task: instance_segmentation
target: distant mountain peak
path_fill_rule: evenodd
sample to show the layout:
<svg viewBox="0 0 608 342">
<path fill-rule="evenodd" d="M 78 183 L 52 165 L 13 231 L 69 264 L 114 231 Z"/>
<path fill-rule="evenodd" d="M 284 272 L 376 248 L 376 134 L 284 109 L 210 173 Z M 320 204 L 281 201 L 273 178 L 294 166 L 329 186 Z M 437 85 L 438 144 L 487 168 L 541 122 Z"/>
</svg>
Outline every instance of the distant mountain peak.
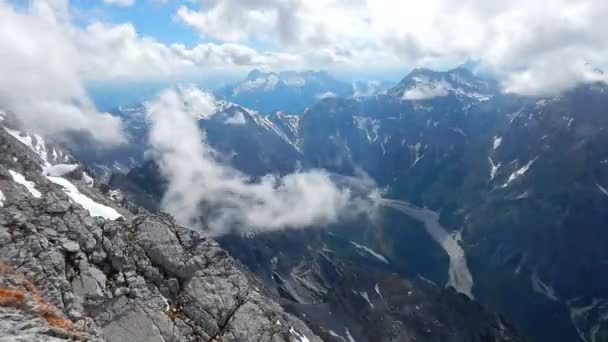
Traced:
<svg viewBox="0 0 608 342">
<path fill-rule="evenodd" d="M 267 72 L 256 69 L 250 72 L 244 80 L 235 84 L 216 91 L 216 95 L 220 98 L 266 113 L 280 110 L 294 113 L 303 112 L 305 108 L 311 106 L 326 95 L 331 94 L 338 96 L 350 96 L 354 93 L 352 85 L 340 81 L 334 78 L 326 71 L 309 70 L 303 71 L 288 70 Z"/>
<path fill-rule="evenodd" d="M 388 92 L 392 95 L 398 97 L 404 100 L 427 100 L 438 97 L 442 97 L 451 95 L 469 98 L 481 101 L 487 100 L 498 92 L 498 88 L 494 81 L 484 79 L 475 75 L 469 70 L 463 67 L 458 67 L 447 71 L 436 71 L 425 68 L 414 68 L 399 84 Z"/>
</svg>

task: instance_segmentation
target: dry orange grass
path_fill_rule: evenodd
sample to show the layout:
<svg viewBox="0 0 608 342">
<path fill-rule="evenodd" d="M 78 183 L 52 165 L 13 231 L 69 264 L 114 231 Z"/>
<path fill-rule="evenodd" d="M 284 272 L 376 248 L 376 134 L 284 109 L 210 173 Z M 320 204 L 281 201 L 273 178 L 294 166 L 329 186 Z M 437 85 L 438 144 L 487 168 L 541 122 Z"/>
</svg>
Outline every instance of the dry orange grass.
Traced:
<svg viewBox="0 0 608 342">
<path fill-rule="evenodd" d="M 29 294 L 34 304 L 33 312 L 44 318 L 50 326 L 63 329 L 69 332 L 74 332 L 76 331 L 72 322 L 64 317 L 56 307 L 46 301 L 35 286 L 21 274 L 16 271 L 13 267 L 4 262 L 0 261 L 0 273 L 7 274 L 13 276 L 14 280 L 19 283 L 18 288 L 10 288 L 0 287 L 0 306 L 22 309 Z"/>
<path fill-rule="evenodd" d="M 0 306 L 7 307 L 19 308 L 23 306 L 25 298 L 23 291 L 14 290 L 0 287 Z"/>
</svg>

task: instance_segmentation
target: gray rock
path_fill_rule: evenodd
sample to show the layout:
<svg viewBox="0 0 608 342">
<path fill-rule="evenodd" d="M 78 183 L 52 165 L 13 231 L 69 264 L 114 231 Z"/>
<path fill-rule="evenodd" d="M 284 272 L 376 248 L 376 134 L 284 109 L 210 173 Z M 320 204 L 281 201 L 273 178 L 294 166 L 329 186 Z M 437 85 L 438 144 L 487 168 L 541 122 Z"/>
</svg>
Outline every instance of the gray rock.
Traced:
<svg viewBox="0 0 608 342">
<path fill-rule="evenodd" d="M 79 247 L 78 243 L 72 241 L 68 241 L 63 244 L 63 248 L 66 252 L 71 253 L 76 253 L 80 251 L 80 247 Z"/>
<path fill-rule="evenodd" d="M 22 308 L 0 308 L 0 335 L 16 341 L 58 341 L 76 337 L 92 341 L 160 341 L 199 341 L 204 340 L 243 341 L 242 331 L 249 331 L 246 340 L 265 341 L 290 341 L 294 339 L 290 331 L 292 327 L 312 341 L 321 341 L 300 320 L 285 312 L 272 297 L 259 293 L 252 284 L 259 283 L 248 273 L 243 272 L 235 261 L 213 241 L 187 229 L 177 226 L 172 218 L 166 215 L 149 215 L 143 210 L 136 210 L 142 215 L 136 216 L 125 210 L 96 189 L 80 184 L 78 180 L 71 180 L 83 193 L 100 203 L 113 207 L 124 216 L 124 220 L 110 221 L 90 217 L 88 212 L 77 205 L 70 205 L 62 189 L 41 175 L 40 160 L 36 154 L 0 130 L 0 173 L 10 161 L 10 167 L 24 173 L 44 196 L 39 200 L 33 200 L 24 187 L 12 187 L 10 180 L 0 180 L 8 205 L 0 208 L 0 260 L 5 260 L 15 275 L 7 274 L 0 264 L 0 287 L 17 288 L 8 278 L 19 277 L 29 280 L 37 295 L 56 309 L 57 315 L 73 326 L 73 331 L 49 326 L 40 313 Z M 15 154 L 18 163 L 3 157 Z M 282 326 L 275 325 L 277 318 L 286 323 Z"/>
</svg>

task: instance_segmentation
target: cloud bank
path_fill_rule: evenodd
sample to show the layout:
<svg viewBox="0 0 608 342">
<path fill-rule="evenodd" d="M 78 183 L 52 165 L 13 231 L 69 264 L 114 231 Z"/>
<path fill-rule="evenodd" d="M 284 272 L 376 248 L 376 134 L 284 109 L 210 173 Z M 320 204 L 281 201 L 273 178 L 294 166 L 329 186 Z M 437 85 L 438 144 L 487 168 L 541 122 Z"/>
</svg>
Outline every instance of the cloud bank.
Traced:
<svg viewBox="0 0 608 342">
<path fill-rule="evenodd" d="M 264 231 L 288 228 L 300 228 L 331 224 L 343 218 L 364 214 L 373 215 L 378 191 L 372 191 L 357 196 L 350 188 L 341 188 L 332 181 L 328 173 L 322 170 L 299 172 L 280 177 L 273 175 L 268 175 L 256 181 L 236 170 L 219 162 L 216 158 L 217 152 L 205 143 L 204 136 L 197 123 L 197 118 L 207 114 L 198 111 L 213 108 L 213 103 L 202 104 L 213 99 L 194 87 L 163 90 L 155 100 L 146 104 L 147 112 L 153 123 L 150 135 L 150 146 L 163 176 L 168 180 L 168 188 L 162 202 L 162 208 L 175 216 L 180 223 L 186 226 L 208 229 L 209 234 L 218 235 L 233 231 Z"/>
<path fill-rule="evenodd" d="M 593 71 L 597 67 L 605 70 L 608 66 L 608 23 L 605 19 L 608 14 L 608 2 L 601 0 L 571 0 L 537 1 L 517 0 L 501 1 L 471 0 L 455 2 L 451 0 L 432 0 L 421 2 L 397 0 L 236 0 L 208 1 L 199 1 L 200 6 L 184 5 L 176 13 L 177 19 L 199 31 L 203 37 L 230 42 L 266 41 L 287 51 L 304 56 L 311 62 L 363 67 L 418 66 L 438 67 L 455 66 L 469 59 L 480 60 L 485 67 L 501 75 L 505 91 L 529 95 L 542 95 L 554 93 L 582 82 L 597 80 L 606 81 L 608 77 Z"/>
<path fill-rule="evenodd" d="M 550 95 L 584 82 L 608 80 L 608 74 L 597 72 L 597 68 L 608 70 L 608 20 L 608 2 L 601 0 L 555 0 L 550 3 L 521 0 L 499 1 L 471 0 L 455 3 L 449 0 L 430 0 L 420 3 L 398 0 L 194 0 L 184 2 L 172 14 L 168 8 L 166 16 L 200 33 L 201 41 L 189 46 L 181 43 L 178 35 L 173 43 L 164 43 L 144 34 L 131 22 L 110 22 L 90 12 L 84 23 L 77 3 L 66 0 L 32 0 L 17 9 L 12 1 L 0 0 L 0 42 L 3 79 L 0 88 L 0 104 L 24 115 L 24 121 L 53 135 L 71 129 L 90 131 L 100 141 L 120 140 L 118 122 L 94 109 L 82 88 L 82 81 L 176 80 L 208 74 L 211 69 L 215 72 L 234 72 L 258 68 L 271 70 L 317 68 L 345 71 L 403 70 L 409 67 L 422 66 L 446 69 L 471 59 L 481 61 L 481 67 L 500 76 L 505 92 L 529 95 Z M 129 0 L 105 0 L 118 4 L 140 7 L 140 2 Z M 92 117 L 102 129 L 88 130 Z"/>
<path fill-rule="evenodd" d="M 0 72 L 0 107 L 14 112 L 27 128 L 49 136 L 59 138 L 69 131 L 85 132 L 100 143 L 109 144 L 121 143 L 123 139 L 120 121 L 106 113 L 99 113 L 86 95 L 80 74 L 74 64 L 79 60 L 79 51 L 65 35 L 66 24 L 63 14 L 67 4 L 58 1 L 52 4 L 41 1 L 33 3 L 26 11 L 18 12 L 7 3 L 0 2 Z"/>
</svg>

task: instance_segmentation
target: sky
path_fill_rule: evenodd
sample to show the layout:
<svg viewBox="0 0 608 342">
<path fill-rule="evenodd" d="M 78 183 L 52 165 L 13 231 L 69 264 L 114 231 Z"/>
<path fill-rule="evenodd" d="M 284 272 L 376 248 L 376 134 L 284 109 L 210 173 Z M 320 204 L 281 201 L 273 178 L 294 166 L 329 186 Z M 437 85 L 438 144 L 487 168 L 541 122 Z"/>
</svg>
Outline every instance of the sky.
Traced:
<svg viewBox="0 0 608 342">
<path fill-rule="evenodd" d="M 253 68 L 280 69 L 327 69 L 343 75 L 400 72 L 419 66 L 447 69 L 472 59 L 481 61 L 483 66 L 504 77 L 506 90 L 524 93 L 540 93 L 547 87 L 559 89 L 572 82 L 579 82 L 595 77 L 591 69 L 606 65 L 608 26 L 603 19 L 608 12 L 608 4 L 601 0 L 508 0 L 502 1 L 480 0 L 428 0 L 423 2 L 408 0 L 72 0 L 33 0 L 36 4 L 47 3 L 74 30 L 69 38 L 83 51 L 83 72 L 87 80 L 107 81 L 201 77 L 210 74 L 241 74 Z M 28 12 L 28 0 L 15 0 L 7 2 L 23 14 Z"/>
<path fill-rule="evenodd" d="M 470 60 L 479 61 L 479 69 L 498 76 L 504 91 L 529 96 L 553 95 L 583 82 L 606 81 L 606 75 L 598 71 L 608 67 L 608 2 L 604 0 L 459 0 L 240 0 L 0 0 L 0 96 L 0 102 L 10 110 L 64 114 L 68 122 L 39 121 L 33 113 L 29 121 L 53 133 L 66 124 L 76 128 L 98 121 L 106 124 L 106 133 L 94 132 L 100 140 L 111 140 L 117 124 L 96 109 L 86 87 L 91 84 L 106 84 L 116 86 L 135 83 L 200 82 L 211 79 L 233 79 L 255 68 L 270 70 L 300 69 L 323 69 L 344 77 L 360 75 L 393 75 L 392 79 L 401 79 L 408 70 L 417 67 L 448 69 Z"/>
</svg>

